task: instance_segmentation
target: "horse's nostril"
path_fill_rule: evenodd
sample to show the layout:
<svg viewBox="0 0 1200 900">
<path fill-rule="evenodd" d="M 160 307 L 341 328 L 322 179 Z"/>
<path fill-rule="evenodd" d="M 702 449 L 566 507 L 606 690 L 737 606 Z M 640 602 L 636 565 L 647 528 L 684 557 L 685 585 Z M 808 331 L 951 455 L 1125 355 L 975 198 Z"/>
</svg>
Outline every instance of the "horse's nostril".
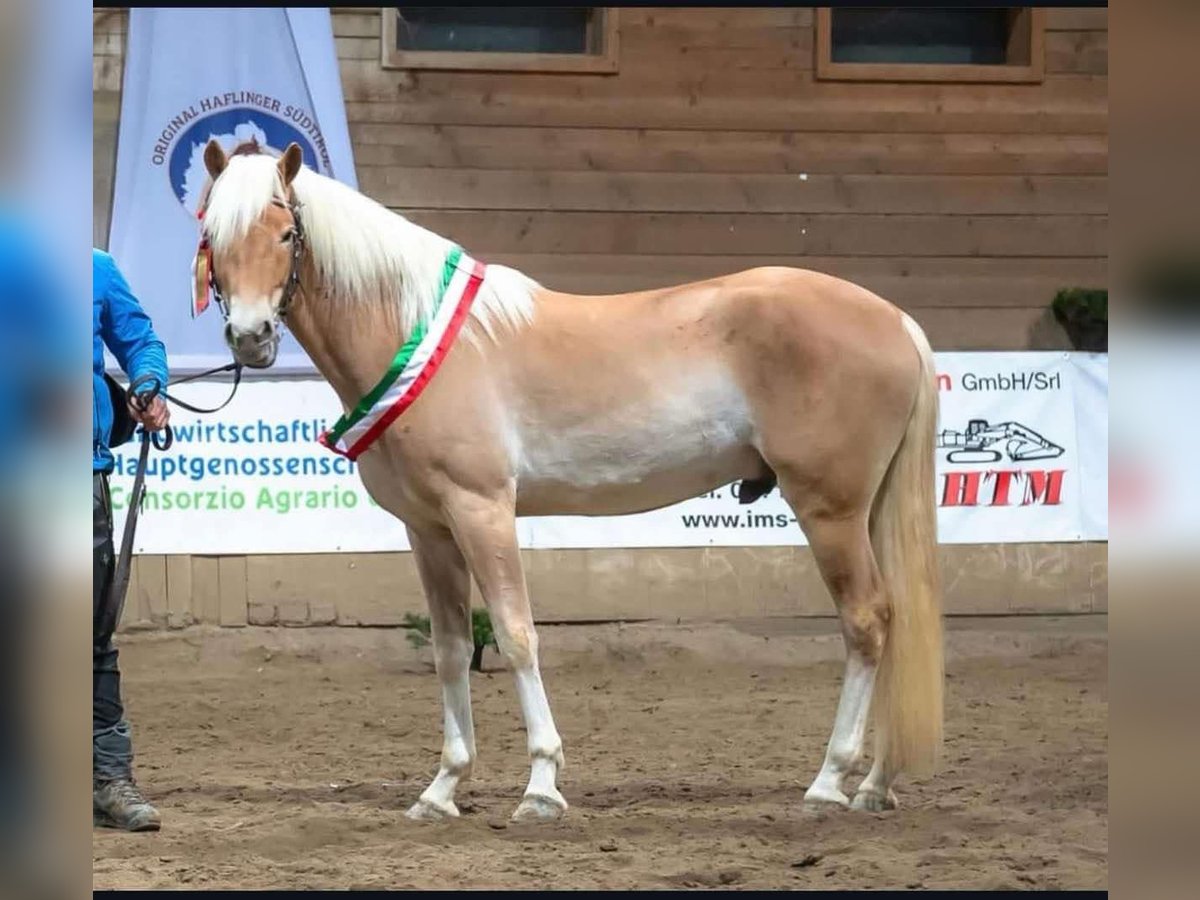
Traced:
<svg viewBox="0 0 1200 900">
<path fill-rule="evenodd" d="M 267 343 L 274 338 L 274 325 L 269 319 L 263 322 L 241 327 L 232 322 L 225 323 L 224 333 L 227 344 L 234 348 Z"/>
</svg>

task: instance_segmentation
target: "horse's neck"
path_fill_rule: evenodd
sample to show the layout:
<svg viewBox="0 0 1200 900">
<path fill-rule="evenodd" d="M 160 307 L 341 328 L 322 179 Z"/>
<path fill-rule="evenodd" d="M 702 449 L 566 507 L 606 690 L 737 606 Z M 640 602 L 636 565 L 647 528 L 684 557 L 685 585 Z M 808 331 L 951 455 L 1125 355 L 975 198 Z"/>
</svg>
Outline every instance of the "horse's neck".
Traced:
<svg viewBox="0 0 1200 900">
<path fill-rule="evenodd" d="M 347 408 L 351 408 L 377 384 L 403 342 L 395 317 L 386 316 L 383 311 L 371 305 L 334 307 L 324 290 L 310 281 L 302 286 L 299 301 L 288 314 L 288 327 L 324 378 L 328 381 Z"/>
</svg>

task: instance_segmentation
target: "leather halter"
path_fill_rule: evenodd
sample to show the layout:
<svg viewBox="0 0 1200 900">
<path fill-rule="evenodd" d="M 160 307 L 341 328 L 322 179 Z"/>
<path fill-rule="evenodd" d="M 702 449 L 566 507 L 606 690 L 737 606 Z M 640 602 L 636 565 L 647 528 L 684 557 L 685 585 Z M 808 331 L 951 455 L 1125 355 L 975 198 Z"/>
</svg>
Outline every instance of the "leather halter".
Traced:
<svg viewBox="0 0 1200 900">
<path fill-rule="evenodd" d="M 284 285 L 282 295 L 275 313 L 277 319 L 285 319 L 288 310 L 299 288 L 301 263 L 305 246 L 305 237 L 300 212 L 302 205 L 297 201 L 286 203 L 274 198 L 272 204 L 289 210 L 293 220 L 292 248 L 289 275 Z M 209 285 L 224 320 L 229 321 L 229 306 L 218 284 L 214 267 L 209 265 Z M 202 243 L 207 244 L 207 237 Z M 203 210 L 199 216 L 203 218 Z"/>
</svg>

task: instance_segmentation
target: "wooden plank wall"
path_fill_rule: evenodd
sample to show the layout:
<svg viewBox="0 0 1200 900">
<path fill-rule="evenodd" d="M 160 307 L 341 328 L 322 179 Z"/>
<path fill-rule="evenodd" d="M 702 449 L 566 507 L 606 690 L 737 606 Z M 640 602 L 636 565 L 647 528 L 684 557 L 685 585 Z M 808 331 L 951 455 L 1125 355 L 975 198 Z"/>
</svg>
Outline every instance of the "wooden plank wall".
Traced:
<svg viewBox="0 0 1200 900">
<path fill-rule="evenodd" d="M 537 622 L 656 619 L 666 621 L 833 615 L 833 607 L 809 549 L 795 546 L 650 549 L 527 550 L 521 553 Z M 143 555 L 135 558 L 121 631 L 175 629 L 197 624 L 227 627 L 335 625 L 381 627 L 401 625 L 407 613 L 425 613 L 426 607 L 412 553 L 339 554 L 210 557 Z M 1053 544 L 947 545 L 939 553 L 947 615 L 1073 614 L 1107 612 L 1107 543 L 1057 543 Z"/>
<path fill-rule="evenodd" d="M 583 292 L 615 292 L 697 279 L 760 264 L 804 265 L 858 281 L 914 312 L 938 349 L 1017 349 L 1067 346 L 1045 309 L 1058 287 L 1106 285 L 1107 177 L 1107 10 L 1055 8 L 1048 17 L 1046 81 L 1036 85 L 821 83 L 813 75 L 814 17 L 811 9 L 620 9 L 620 71 L 614 75 L 400 71 L 380 67 L 380 12 L 346 7 L 332 15 L 361 189 L 420 223 L 461 242 L 482 258 L 520 267 L 549 286 Z M 103 244 L 106 228 L 125 26 L 125 14 L 95 14 L 96 239 Z"/>
</svg>

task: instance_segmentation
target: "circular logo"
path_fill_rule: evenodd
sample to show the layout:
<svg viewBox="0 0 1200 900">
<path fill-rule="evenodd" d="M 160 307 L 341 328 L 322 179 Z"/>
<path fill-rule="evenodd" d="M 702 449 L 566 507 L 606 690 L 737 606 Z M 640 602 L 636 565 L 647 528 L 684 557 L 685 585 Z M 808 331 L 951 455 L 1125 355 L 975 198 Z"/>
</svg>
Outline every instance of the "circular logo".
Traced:
<svg viewBox="0 0 1200 900">
<path fill-rule="evenodd" d="M 318 170 L 316 154 L 310 140 L 294 126 L 283 119 L 257 108 L 244 106 L 223 109 L 197 119 L 179 137 L 170 152 L 168 171 L 171 186 L 179 202 L 190 215 L 196 215 L 202 190 L 209 177 L 203 159 L 204 150 L 210 139 L 216 139 L 228 154 L 240 144 L 253 140 L 265 152 L 279 157 L 291 142 L 300 145 L 304 163 L 314 170 Z"/>
</svg>

